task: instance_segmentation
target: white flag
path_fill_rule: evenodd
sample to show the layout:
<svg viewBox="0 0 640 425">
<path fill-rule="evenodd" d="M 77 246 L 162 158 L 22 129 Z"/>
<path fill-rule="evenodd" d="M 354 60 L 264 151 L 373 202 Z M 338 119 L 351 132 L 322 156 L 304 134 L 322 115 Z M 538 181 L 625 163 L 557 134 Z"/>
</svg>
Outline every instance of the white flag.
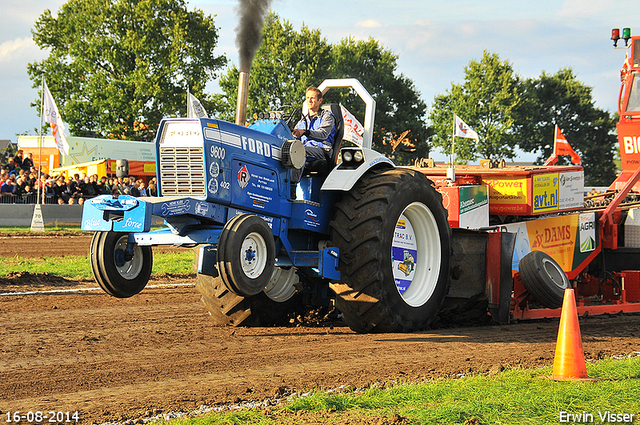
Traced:
<svg viewBox="0 0 640 425">
<path fill-rule="evenodd" d="M 343 117 L 344 129 L 343 140 L 350 141 L 362 147 L 363 139 L 364 129 L 362 125 L 344 106 L 340 105 Z"/>
<path fill-rule="evenodd" d="M 197 98 L 190 93 L 188 93 L 188 99 L 187 118 L 207 118 L 208 114 Z"/>
<path fill-rule="evenodd" d="M 64 135 L 65 128 L 54 100 L 45 82 L 44 85 L 44 107 L 43 114 L 45 122 L 47 122 L 51 125 L 54 138 L 58 149 L 64 155 L 69 155 L 69 146 L 67 142 L 65 134 Z"/>
<path fill-rule="evenodd" d="M 456 129 L 455 130 L 455 136 L 466 138 L 471 138 L 477 141 L 479 140 L 478 134 L 473 130 L 456 115 L 455 118 Z"/>
</svg>

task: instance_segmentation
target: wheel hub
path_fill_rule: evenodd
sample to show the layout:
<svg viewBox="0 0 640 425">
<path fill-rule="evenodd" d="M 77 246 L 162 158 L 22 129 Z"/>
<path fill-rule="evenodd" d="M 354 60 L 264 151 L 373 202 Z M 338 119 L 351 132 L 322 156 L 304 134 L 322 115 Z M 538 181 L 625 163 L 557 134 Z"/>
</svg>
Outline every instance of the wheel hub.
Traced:
<svg viewBox="0 0 640 425">
<path fill-rule="evenodd" d="M 241 261 L 243 270 L 248 277 L 254 279 L 260 276 L 265 268 L 266 262 L 264 255 L 266 251 L 266 244 L 260 235 L 256 233 L 252 233 L 247 236 L 243 242 L 241 250 Z"/>
<path fill-rule="evenodd" d="M 122 267 L 124 266 L 126 262 L 125 258 L 125 254 L 123 250 L 121 249 L 117 249 L 114 253 L 114 257 L 115 263 L 117 267 Z"/>
<path fill-rule="evenodd" d="M 434 216 L 424 204 L 416 202 L 409 205 L 400 216 L 396 224 L 391 256 L 395 281 L 399 293 L 406 303 L 413 307 L 418 307 L 429 301 L 438 281 L 441 260 L 440 253 L 440 243 L 438 226 Z"/>
<path fill-rule="evenodd" d="M 113 252 L 115 265 L 120 276 L 126 279 L 133 279 L 139 274 L 142 269 L 143 265 L 142 253 L 140 247 L 130 248 L 128 246 L 127 236 L 123 236 L 118 241 Z"/>
</svg>

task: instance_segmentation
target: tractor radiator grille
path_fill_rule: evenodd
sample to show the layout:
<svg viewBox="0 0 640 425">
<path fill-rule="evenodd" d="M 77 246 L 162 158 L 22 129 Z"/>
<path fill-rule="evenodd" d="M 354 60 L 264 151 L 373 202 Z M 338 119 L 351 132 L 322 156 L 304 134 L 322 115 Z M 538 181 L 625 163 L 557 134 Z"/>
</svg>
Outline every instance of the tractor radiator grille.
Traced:
<svg viewBox="0 0 640 425">
<path fill-rule="evenodd" d="M 162 196 L 190 196 L 200 198 L 206 197 L 206 180 L 205 165 L 203 147 L 160 147 L 160 181 Z"/>
</svg>

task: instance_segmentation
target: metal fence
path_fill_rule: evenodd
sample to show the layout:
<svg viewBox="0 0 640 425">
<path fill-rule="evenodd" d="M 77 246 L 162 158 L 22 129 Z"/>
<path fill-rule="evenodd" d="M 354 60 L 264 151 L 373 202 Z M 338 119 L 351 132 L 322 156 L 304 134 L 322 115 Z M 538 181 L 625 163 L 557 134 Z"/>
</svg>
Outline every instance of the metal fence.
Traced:
<svg viewBox="0 0 640 425">
<path fill-rule="evenodd" d="M 0 196 L 0 204 L 37 204 L 37 194 L 11 195 L 4 194 Z M 45 195 L 43 199 L 43 204 L 56 204 L 55 195 Z"/>
</svg>

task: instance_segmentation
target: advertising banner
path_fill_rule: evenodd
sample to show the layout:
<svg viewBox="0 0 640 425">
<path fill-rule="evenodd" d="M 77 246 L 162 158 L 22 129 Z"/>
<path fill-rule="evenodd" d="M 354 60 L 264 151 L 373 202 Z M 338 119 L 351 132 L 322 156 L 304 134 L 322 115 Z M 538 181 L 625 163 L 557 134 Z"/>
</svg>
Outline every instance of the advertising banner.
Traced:
<svg viewBox="0 0 640 425">
<path fill-rule="evenodd" d="M 522 215 L 527 214 L 528 202 L 528 182 L 526 177 L 514 177 L 504 176 L 496 177 L 484 176 L 481 182 L 489 187 L 489 201 L 491 214 L 505 214 Z"/>
<path fill-rule="evenodd" d="M 533 189 L 532 193 L 533 199 L 533 206 L 532 211 L 535 213 L 555 211 L 558 210 L 559 186 L 559 173 L 552 173 L 550 174 L 537 174 L 532 176 L 532 185 Z"/>
<path fill-rule="evenodd" d="M 519 270 L 519 262 L 526 255 L 532 251 L 542 251 L 549 255 L 568 273 L 575 269 L 586 260 L 589 255 L 595 250 L 598 245 L 596 212 L 589 213 L 565 215 L 505 225 L 506 230 L 516 234 L 516 243 L 514 251 L 512 269 Z"/>
</svg>

